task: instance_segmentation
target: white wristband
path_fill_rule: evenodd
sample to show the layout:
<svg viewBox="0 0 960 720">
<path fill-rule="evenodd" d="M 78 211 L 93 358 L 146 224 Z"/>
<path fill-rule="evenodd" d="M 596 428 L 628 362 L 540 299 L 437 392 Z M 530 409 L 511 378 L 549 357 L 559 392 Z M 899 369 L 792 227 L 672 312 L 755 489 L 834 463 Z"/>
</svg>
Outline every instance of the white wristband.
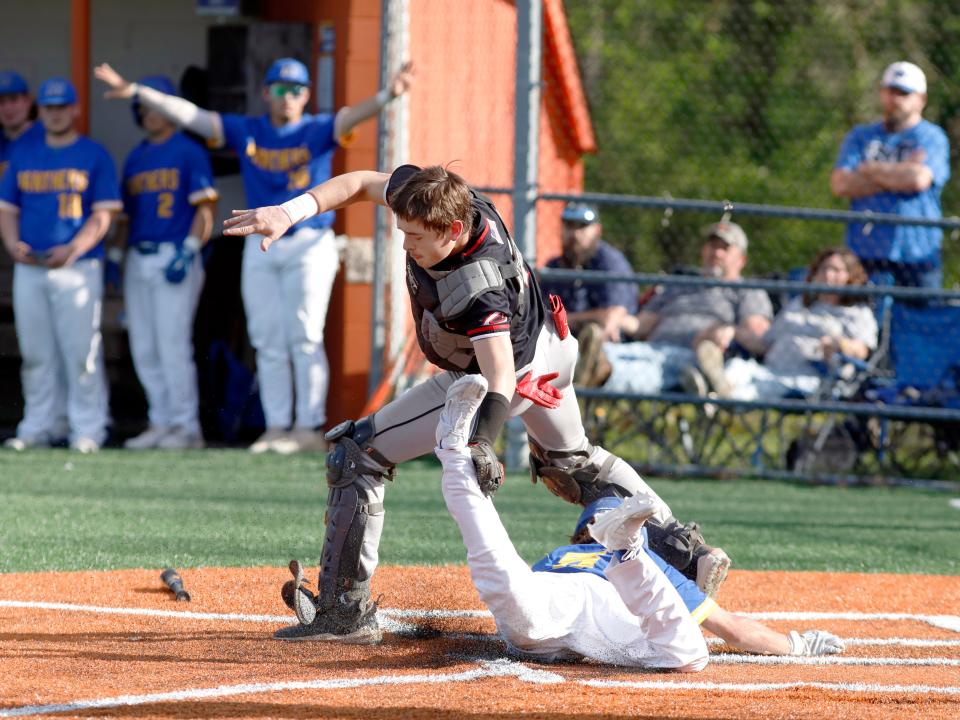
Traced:
<svg viewBox="0 0 960 720">
<path fill-rule="evenodd" d="M 305 193 L 280 205 L 289 218 L 292 224 L 296 224 L 319 213 L 320 209 L 314 196 L 310 193 Z"/>
<path fill-rule="evenodd" d="M 192 254 L 198 253 L 201 247 L 201 242 L 196 236 L 188 235 L 184 240 L 182 246 L 183 248 Z"/>
</svg>

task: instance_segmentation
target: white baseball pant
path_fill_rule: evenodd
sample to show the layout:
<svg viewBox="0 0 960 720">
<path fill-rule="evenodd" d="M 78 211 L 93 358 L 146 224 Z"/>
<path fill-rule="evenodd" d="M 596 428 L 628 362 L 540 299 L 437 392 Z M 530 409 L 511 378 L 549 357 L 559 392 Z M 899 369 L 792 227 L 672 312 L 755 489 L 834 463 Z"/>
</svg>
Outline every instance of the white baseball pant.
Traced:
<svg viewBox="0 0 960 720">
<path fill-rule="evenodd" d="M 606 571 L 608 582 L 591 573 L 534 572 L 517 553 L 491 500 L 480 492 L 469 450 L 464 448 L 434 449 L 443 466 L 442 489 L 446 505 L 460 529 L 467 551 L 467 560 L 474 586 L 494 617 L 498 629 L 507 642 L 524 653 L 546 660 L 588 658 L 613 665 L 698 671 L 705 667 L 709 656 L 702 633 L 668 578 L 645 552 Z"/>
<path fill-rule="evenodd" d="M 178 284 L 167 282 L 164 271 L 176 254 L 174 243 L 160 243 L 155 254 L 142 254 L 132 247 L 127 254 L 124 282 L 124 298 L 132 358 L 136 372 L 147 398 L 150 425 L 165 428 L 179 427 L 189 435 L 199 435 L 197 376 L 192 339 L 194 317 L 204 281 L 204 274 L 201 258 L 197 255 L 184 280 Z"/>
<path fill-rule="evenodd" d="M 339 261 L 332 229 L 303 228 L 273 244 L 265 254 L 260 248 L 261 235 L 248 236 L 245 243 L 241 277 L 241 287 L 251 343 L 255 349 L 260 393 L 267 426 L 271 428 L 287 428 L 294 422 L 294 388 L 296 396 L 295 427 L 303 429 L 314 429 L 326 423 L 326 403 L 329 381 L 329 368 L 324 343 L 324 329 L 329 300 Z"/>
<path fill-rule="evenodd" d="M 15 323 L 22 360 L 21 374 L 25 406 L 24 416 L 17 430 L 17 437 L 36 439 L 42 442 L 63 437 L 64 430 L 68 430 L 70 441 L 87 437 L 101 445 L 105 440 L 109 414 L 107 385 L 103 365 L 100 327 L 103 289 L 102 263 L 97 259 L 78 260 L 73 266 L 55 269 L 18 264 L 14 268 L 13 295 Z"/>
</svg>

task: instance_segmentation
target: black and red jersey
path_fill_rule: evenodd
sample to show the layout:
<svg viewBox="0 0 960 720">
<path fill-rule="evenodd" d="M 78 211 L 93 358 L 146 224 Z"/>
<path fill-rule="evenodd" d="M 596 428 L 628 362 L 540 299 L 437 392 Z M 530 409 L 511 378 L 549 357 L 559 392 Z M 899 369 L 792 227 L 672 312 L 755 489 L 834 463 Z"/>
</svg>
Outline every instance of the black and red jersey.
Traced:
<svg viewBox="0 0 960 720">
<path fill-rule="evenodd" d="M 489 290 L 477 296 L 464 312 L 451 319 L 441 321 L 440 326 L 448 332 L 467 337 L 472 341 L 508 333 L 512 342 L 515 367 L 520 368 L 532 361 L 536 348 L 536 342 L 545 318 L 545 309 L 536 277 L 524 260 L 522 277 L 507 280 L 501 290 Z M 452 255 L 432 267 L 431 271 L 449 272 L 481 258 L 489 258 L 505 271 L 513 265 L 512 239 L 501 217 L 489 199 L 472 190 L 473 216 L 469 242 L 462 252 Z M 435 279 L 408 255 L 406 259 L 406 280 L 420 348 L 431 362 L 444 369 L 472 373 L 480 372 L 475 358 L 466 369 L 456 366 L 436 353 L 423 336 L 421 321 L 425 310 L 439 316 L 440 300 Z M 414 173 L 422 169 L 413 165 L 404 165 L 394 170 L 386 189 L 386 199 Z M 522 306 L 519 283 L 523 283 Z"/>
</svg>

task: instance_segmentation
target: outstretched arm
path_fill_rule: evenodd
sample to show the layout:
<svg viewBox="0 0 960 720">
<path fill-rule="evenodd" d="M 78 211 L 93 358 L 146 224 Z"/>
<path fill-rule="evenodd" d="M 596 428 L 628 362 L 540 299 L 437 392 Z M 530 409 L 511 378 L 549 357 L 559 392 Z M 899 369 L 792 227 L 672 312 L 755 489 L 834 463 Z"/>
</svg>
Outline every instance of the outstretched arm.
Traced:
<svg viewBox="0 0 960 720">
<path fill-rule="evenodd" d="M 202 109 L 186 99 L 166 94 L 151 88 L 127 81 L 106 62 L 94 67 L 94 76 L 110 87 L 103 96 L 108 99 L 137 99 L 146 107 L 158 112 L 179 126 L 184 127 L 211 141 L 216 146 L 223 145 L 223 127 L 221 117 L 218 113 Z"/>
<path fill-rule="evenodd" d="M 413 81 L 412 62 L 406 62 L 390 80 L 385 88 L 373 96 L 354 105 L 343 108 L 336 114 L 334 132 L 338 138 L 348 134 L 355 126 L 379 113 L 381 109 L 394 99 L 408 91 Z"/>
<path fill-rule="evenodd" d="M 390 175 L 373 171 L 357 171 L 337 176 L 311 189 L 306 193 L 283 204 L 258 208 L 232 211 L 233 216 L 224 222 L 224 234 L 235 236 L 258 234 L 264 235 L 260 247 L 265 251 L 293 225 L 317 214 L 341 208 L 363 201 L 368 201 L 385 205 L 384 191 Z"/>
<path fill-rule="evenodd" d="M 788 635 L 780 633 L 753 619 L 729 612 L 718 606 L 710 614 L 702 623 L 702 628 L 718 636 L 732 646 L 750 653 L 761 654 L 807 656 L 816 656 L 841 653 L 844 649 L 843 640 L 825 631 L 807 631 L 802 634 L 793 631 Z"/>
</svg>

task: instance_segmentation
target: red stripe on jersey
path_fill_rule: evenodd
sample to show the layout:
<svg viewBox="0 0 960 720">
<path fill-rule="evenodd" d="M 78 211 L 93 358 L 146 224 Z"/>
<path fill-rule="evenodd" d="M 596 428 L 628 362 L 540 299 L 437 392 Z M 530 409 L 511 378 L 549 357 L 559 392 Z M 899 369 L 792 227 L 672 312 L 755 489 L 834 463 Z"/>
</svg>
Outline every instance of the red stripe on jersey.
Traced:
<svg viewBox="0 0 960 720">
<path fill-rule="evenodd" d="M 470 336 L 486 332 L 494 332 L 507 330 L 511 329 L 509 323 L 508 324 L 504 324 L 488 326 L 483 326 L 467 331 L 467 335 Z"/>
<path fill-rule="evenodd" d="M 476 241 L 470 248 L 466 250 L 462 253 L 463 257 L 467 257 L 478 249 L 486 237 L 489 231 L 489 222 L 485 221 L 484 228 L 480 235 Z"/>
</svg>

